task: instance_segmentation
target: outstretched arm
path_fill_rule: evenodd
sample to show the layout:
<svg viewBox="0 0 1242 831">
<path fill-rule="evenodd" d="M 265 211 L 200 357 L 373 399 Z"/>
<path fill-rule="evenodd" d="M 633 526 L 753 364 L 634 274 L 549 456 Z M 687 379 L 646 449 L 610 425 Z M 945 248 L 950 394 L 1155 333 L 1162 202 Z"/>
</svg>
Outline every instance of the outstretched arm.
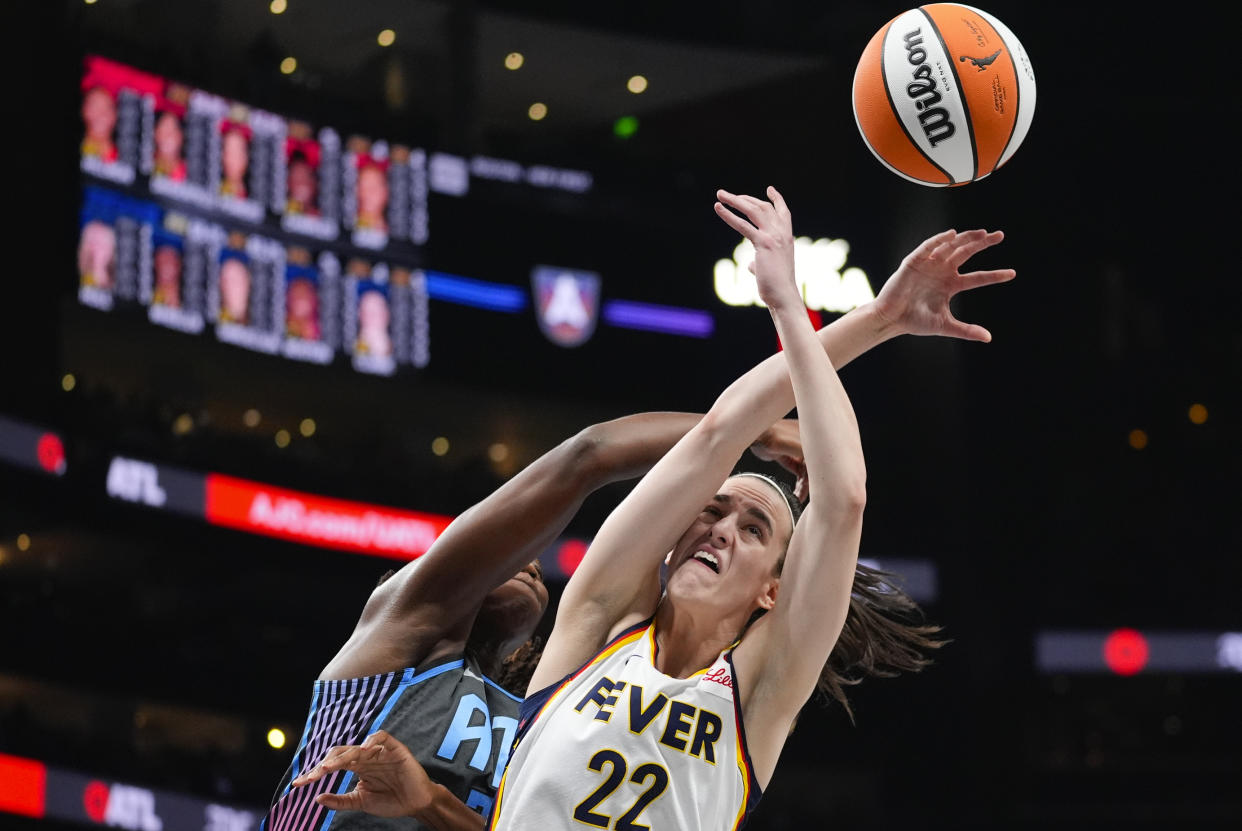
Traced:
<svg viewBox="0 0 1242 831">
<path fill-rule="evenodd" d="M 778 255 L 784 240 L 792 236 L 789 212 L 778 192 L 769 188 L 770 203 L 743 197 L 728 202 L 747 217 L 724 217 L 760 247 L 778 251 L 764 260 L 756 259 L 758 284 L 784 346 L 801 427 L 810 500 L 788 546 L 777 603 L 747 631 L 733 658 L 742 683 L 742 707 L 751 740 L 750 753 L 761 785 L 769 780 L 795 716 L 811 695 L 848 615 L 862 527 L 866 471 L 857 423 L 849 400 L 833 366 L 818 347 L 804 314 L 788 262 Z M 925 285 L 971 282 L 957 273 L 958 266 L 990 236 L 982 232 L 944 233 L 925 242 L 903 262 L 903 269 L 918 274 Z M 945 308 L 934 310 L 917 302 L 907 316 L 919 328 L 953 328 L 966 336 L 989 341 L 987 330 L 958 323 Z M 898 283 L 883 300 L 895 305 Z"/>
<path fill-rule="evenodd" d="M 351 637 L 325 669 L 322 678 L 350 678 L 378 674 L 425 661 L 445 637 L 468 625 L 487 593 L 535 559 L 561 534 L 588 494 L 609 483 L 641 474 L 700 418 L 689 413 L 644 413 L 592 425 L 553 448 L 480 502 L 457 517 L 423 556 L 403 567 L 373 592 Z"/>
<path fill-rule="evenodd" d="M 792 258 L 781 256 L 786 246 L 793 247 L 790 211 L 778 192 L 769 187 L 770 203 L 747 197 L 726 200 L 746 218 L 727 213 L 723 218 L 770 256 L 756 259 L 760 295 L 768 306 L 784 347 L 805 447 L 804 461 L 810 488 L 810 500 L 789 542 L 777 605 L 748 630 L 734 653 L 734 663 L 743 682 L 741 705 L 751 741 L 750 753 L 759 783 L 767 785 L 795 714 L 812 692 L 820 669 L 843 627 L 857 558 L 866 494 L 866 470 L 857 422 L 850 402 L 832 364 L 816 341 L 794 281 Z"/>
<path fill-rule="evenodd" d="M 537 690 L 579 666 L 612 634 L 650 614 L 658 597 L 659 563 L 730 471 L 752 436 L 794 408 L 795 400 L 784 353 L 775 354 L 729 386 L 704 418 L 652 469 L 605 522 L 558 605 L 558 619 L 570 622 L 554 628 L 530 687 Z M 962 290 L 1013 279 L 1013 270 L 991 270 L 960 274 L 957 268 L 972 255 L 1001 241 L 1001 233 L 948 231 L 931 238 L 905 258 L 876 299 L 839 319 L 818 332 L 818 345 L 838 369 L 872 347 L 900 334 L 939 335 L 986 342 L 992 336 L 983 328 L 956 320 L 950 309 L 950 300 Z M 756 251 L 757 268 L 772 258 L 783 258 L 792 270 L 792 243 Z M 719 198 L 732 204 L 751 197 L 735 197 L 722 191 Z M 734 216 L 719 202 L 716 211 L 724 218 Z"/>
</svg>

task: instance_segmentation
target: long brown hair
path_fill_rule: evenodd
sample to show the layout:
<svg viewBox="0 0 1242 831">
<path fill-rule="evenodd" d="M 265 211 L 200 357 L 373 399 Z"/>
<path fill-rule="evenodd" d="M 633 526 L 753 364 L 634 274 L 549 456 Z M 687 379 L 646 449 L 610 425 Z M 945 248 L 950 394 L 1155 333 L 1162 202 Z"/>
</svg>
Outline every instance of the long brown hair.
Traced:
<svg viewBox="0 0 1242 831">
<path fill-rule="evenodd" d="M 821 672 L 813 697 L 826 704 L 834 700 L 841 704 L 852 723 L 855 719 L 844 688 L 859 684 L 867 677 L 894 677 L 904 672 L 918 672 L 933 663 L 929 653 L 949 642 L 936 636 L 943 630 L 940 626 L 926 622 L 921 608 L 901 587 L 897 574 L 860 563 L 855 568 L 849 607 L 843 628 Z M 766 480 L 777 485 L 790 507 L 796 524 L 803 507 L 790 488 L 781 480 L 766 476 Z M 781 573 L 786 558 L 782 555 L 774 569 L 777 576 Z M 747 625 L 762 616 L 763 610 L 758 610 Z"/>
<path fill-rule="evenodd" d="M 835 700 L 841 704 L 853 723 L 854 716 L 845 692 L 846 687 L 856 685 L 868 677 L 893 677 L 905 672 L 919 672 L 933 662 L 928 653 L 940 648 L 949 641 L 937 637 L 942 627 L 924 622 L 922 610 L 914 600 L 898 587 L 897 575 L 859 563 L 856 567 L 846 621 L 816 684 L 816 696 L 826 703 Z"/>
</svg>

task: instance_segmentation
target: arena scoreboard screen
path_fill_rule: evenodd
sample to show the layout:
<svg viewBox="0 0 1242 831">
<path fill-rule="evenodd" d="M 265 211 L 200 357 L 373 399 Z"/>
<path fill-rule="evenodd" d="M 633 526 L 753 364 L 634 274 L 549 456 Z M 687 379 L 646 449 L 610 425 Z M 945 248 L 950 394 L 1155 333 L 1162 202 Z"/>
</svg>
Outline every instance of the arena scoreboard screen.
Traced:
<svg viewBox="0 0 1242 831">
<path fill-rule="evenodd" d="M 80 202 L 76 218 L 76 298 L 81 305 L 111 316 L 121 337 L 154 326 L 284 359 L 384 376 L 432 377 L 524 392 L 559 393 L 570 380 L 579 399 L 610 400 L 617 390 L 651 395 L 658 406 L 705 406 L 727 382 L 777 347 L 765 316 L 746 313 L 757 303 L 752 279 L 737 257 L 738 239 L 711 214 L 714 185 L 696 196 L 654 173 L 655 181 L 637 181 L 634 174 L 428 148 L 275 113 L 102 56 L 87 54 L 80 73 Z M 807 239 L 798 266 L 813 313 L 844 311 L 874 296 L 844 240 Z M 672 373 L 650 371 L 675 353 L 680 365 L 697 368 L 691 390 Z M 814 237 L 828 223 L 806 220 Z"/>
<path fill-rule="evenodd" d="M 85 305 L 108 312 L 121 305 L 144 308 L 151 323 L 196 335 L 207 331 L 221 342 L 319 365 L 345 359 L 361 372 L 389 375 L 402 366 L 420 367 L 428 362 L 427 284 L 420 256 L 427 234 L 427 158 L 422 150 L 357 136 L 342 137 L 331 128 L 294 121 L 96 56 L 86 57 L 82 79 L 82 193 L 77 252 L 78 298 Z"/>
<path fill-rule="evenodd" d="M 575 350 L 605 328 L 701 342 L 715 333 L 709 275 L 699 281 L 700 302 L 690 307 L 675 297 L 619 296 L 592 266 L 582 266 L 559 240 L 586 238 L 599 223 L 596 217 L 577 216 L 579 227 L 550 227 L 531 217 L 534 205 L 558 199 L 568 224 L 594 196 L 595 178 L 591 171 L 434 151 L 286 117 L 109 59 L 88 54 L 81 71 L 80 206 L 77 229 L 77 299 L 85 307 L 242 348 L 301 362 L 345 365 L 360 373 L 387 375 L 423 370 L 433 361 L 431 332 L 441 324 L 444 354 L 461 356 L 481 331 L 493 330 L 519 354 L 536 339 L 556 350 Z M 437 229 L 451 255 L 431 261 Z M 443 200 L 442 227 L 436 228 L 435 199 Z M 430 301 L 436 301 L 443 317 L 433 321 Z M 511 331 L 521 318 L 520 339 Z"/>
</svg>

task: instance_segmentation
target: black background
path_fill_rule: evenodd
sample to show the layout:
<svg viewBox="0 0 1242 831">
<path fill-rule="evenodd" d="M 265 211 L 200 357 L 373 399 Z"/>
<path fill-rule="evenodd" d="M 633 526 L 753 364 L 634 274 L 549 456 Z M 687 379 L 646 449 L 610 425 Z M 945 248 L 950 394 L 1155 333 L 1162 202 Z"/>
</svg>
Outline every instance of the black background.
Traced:
<svg viewBox="0 0 1242 831">
<path fill-rule="evenodd" d="M 872 32 L 903 7 L 779 2 L 763 5 L 478 4 L 473 7 L 687 42 L 825 56 L 820 68 L 791 79 L 650 114 L 633 140 L 618 143 L 606 123 L 465 132 L 453 111 L 387 112 L 361 82 L 353 99 L 292 88 L 262 58 L 272 36 L 256 31 L 249 65 L 212 60 L 209 42 L 174 50 L 150 36 L 122 39 L 93 30 L 78 4 L 25 4 L 43 16 L 14 26 L 21 107 L 12 111 L 15 154 L 0 411 L 60 428 L 71 440 L 71 477 L 55 482 L 4 470 L 0 535 L 32 534 L 31 556 L 3 563 L 0 673 L 75 694 L 89 716 L 74 727 L 6 709 L 0 748 L 143 783 L 262 805 L 288 759 L 261 745 L 269 722 L 299 728 L 313 676 L 344 639 L 384 563 L 211 530 L 101 499 L 107 455 L 122 452 L 353 498 L 455 514 L 572 430 L 603 417 L 644 408 L 703 410 L 731 378 L 774 347 L 762 310 L 726 310 L 711 298 L 710 265 L 733 249 L 734 235 L 710 214 L 714 188 L 754 193 L 770 182 L 787 194 L 799 233 L 847 238 L 876 288 L 910 246 L 945 227 L 1004 229 L 1007 239 L 977 265 L 1017 268 L 1017 281 L 959 300 L 958 316 L 992 329 L 989 346 L 919 339 L 889 343 L 842 372 L 860 420 L 870 475 L 863 555 L 929 557 L 940 568 L 941 598 L 927 610 L 954 641 L 925 675 L 865 684 L 854 692 L 856 727 L 835 707 L 806 718 L 790 740 L 755 827 L 1166 827 L 1233 825 L 1242 815 L 1238 794 L 1239 682 L 1235 676 L 1044 677 L 1032 667 L 1033 633 L 1047 627 L 1239 631 L 1239 371 L 1236 94 L 1224 12 L 1203 6 L 1147 14 L 1128 4 L 989 4 L 1030 53 L 1040 91 L 1032 130 L 1011 163 L 990 178 L 955 190 L 917 187 L 886 172 L 862 146 L 848 106 L 853 63 Z M 590 212 L 557 203 L 432 204 L 432 266 L 523 286 L 511 251 L 601 271 L 613 296 L 713 309 L 719 333 L 711 343 L 601 329 L 588 347 L 568 352 L 544 342 L 532 320 L 432 305 L 432 368 L 405 384 L 267 358 L 79 308 L 72 297 L 77 181 L 77 72 L 82 51 L 94 50 L 277 112 L 400 141 L 595 171 L 599 185 Z M 133 709 L 148 700 L 233 716 L 248 729 L 246 750 L 225 756 L 178 747 L 148 753 L 135 737 Z M 270 431 L 310 413 L 321 425 L 314 439 L 277 451 Z M 574 528 L 587 535 L 622 491 L 593 498 Z M 516 448 L 509 467 L 489 465 L 482 451 L 499 438 Z M 240 412 L 251 405 L 265 412 L 262 435 L 240 428 Z M 441 460 L 426 452 L 431 438 L 447 433 L 459 449 Z M 196 430 L 176 439 L 168 427 L 179 412 L 194 413 Z M 1126 443 L 1136 427 L 1151 437 L 1141 452 Z M 1204 425 L 1186 418 L 1191 403 L 1208 407 Z M 73 394 L 59 388 L 66 370 L 80 379 Z"/>
</svg>

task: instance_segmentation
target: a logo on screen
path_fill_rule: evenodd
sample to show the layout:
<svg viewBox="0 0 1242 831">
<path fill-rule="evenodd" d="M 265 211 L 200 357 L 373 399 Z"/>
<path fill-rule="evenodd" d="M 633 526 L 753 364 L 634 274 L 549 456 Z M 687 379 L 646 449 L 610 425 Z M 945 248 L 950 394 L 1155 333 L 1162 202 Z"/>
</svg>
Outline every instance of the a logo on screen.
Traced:
<svg viewBox="0 0 1242 831">
<path fill-rule="evenodd" d="M 601 278 L 597 273 L 537 265 L 532 272 L 532 288 L 539 327 L 549 340 L 562 347 L 575 347 L 587 341 L 594 332 L 598 316 Z"/>
</svg>

